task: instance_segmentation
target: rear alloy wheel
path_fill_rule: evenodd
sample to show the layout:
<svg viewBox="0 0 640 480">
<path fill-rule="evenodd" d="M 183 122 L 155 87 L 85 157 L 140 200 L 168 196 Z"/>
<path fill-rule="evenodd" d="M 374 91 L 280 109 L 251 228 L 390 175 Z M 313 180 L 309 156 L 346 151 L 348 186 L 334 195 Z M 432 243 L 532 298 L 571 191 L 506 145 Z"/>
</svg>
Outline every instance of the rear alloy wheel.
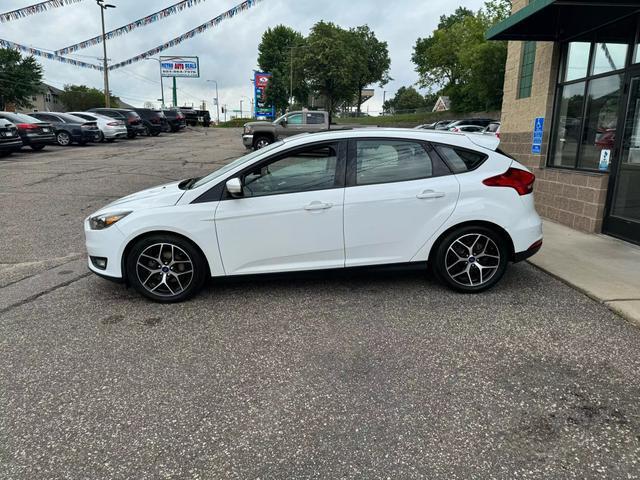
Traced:
<svg viewBox="0 0 640 480">
<path fill-rule="evenodd" d="M 96 142 L 100 143 L 105 141 L 105 137 L 103 132 L 101 131 L 97 134 Z"/>
<path fill-rule="evenodd" d="M 145 238 L 136 243 L 127 258 L 127 276 L 130 284 L 146 297 L 158 302 L 165 303 L 179 302 L 187 299 L 194 295 L 202 286 L 206 278 L 207 267 L 206 262 L 201 253 L 190 243 L 182 238 L 169 235 L 158 235 Z"/>
<path fill-rule="evenodd" d="M 254 150 L 258 150 L 263 148 L 267 146 L 272 143 L 270 138 L 266 136 L 258 136 L 254 139 L 253 144 L 253 146 Z"/>
<path fill-rule="evenodd" d="M 58 145 L 63 146 L 67 146 L 71 144 L 71 139 L 70 134 L 64 131 L 61 131 L 56 134 L 56 138 Z"/>
<path fill-rule="evenodd" d="M 434 271 L 439 279 L 453 289 L 467 293 L 474 293 L 486 290 L 495 285 L 503 276 L 507 268 L 509 251 L 506 242 L 503 237 L 487 227 L 477 226 L 470 226 L 457 229 L 447 235 L 439 244 L 434 255 Z"/>
</svg>

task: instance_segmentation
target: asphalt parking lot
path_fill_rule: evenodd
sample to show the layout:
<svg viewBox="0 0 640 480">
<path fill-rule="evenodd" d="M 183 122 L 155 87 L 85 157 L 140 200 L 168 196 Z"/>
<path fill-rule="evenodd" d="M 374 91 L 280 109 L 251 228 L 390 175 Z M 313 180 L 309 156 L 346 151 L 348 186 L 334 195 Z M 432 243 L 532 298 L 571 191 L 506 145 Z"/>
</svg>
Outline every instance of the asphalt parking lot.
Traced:
<svg viewBox="0 0 640 480">
<path fill-rule="evenodd" d="M 48 149 L 0 159 L 0 479 L 156 478 L 402 478 L 640 478 L 640 331 L 602 306 L 526 263 L 513 266 L 497 289 L 478 295 L 462 295 L 448 291 L 422 272 L 302 274 L 212 281 L 192 302 L 174 305 L 152 304 L 131 291 L 86 273 L 81 220 L 112 199 L 164 182 L 204 174 L 244 152 L 238 130 L 191 129 L 179 134 L 125 141 L 110 145 Z"/>
</svg>

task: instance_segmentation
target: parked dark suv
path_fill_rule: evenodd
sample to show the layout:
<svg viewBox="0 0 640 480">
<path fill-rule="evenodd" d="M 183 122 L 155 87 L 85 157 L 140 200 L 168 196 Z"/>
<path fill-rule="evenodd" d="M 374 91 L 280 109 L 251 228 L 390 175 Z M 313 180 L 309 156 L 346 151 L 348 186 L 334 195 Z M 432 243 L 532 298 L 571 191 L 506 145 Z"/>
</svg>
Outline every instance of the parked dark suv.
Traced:
<svg viewBox="0 0 640 480">
<path fill-rule="evenodd" d="M 42 121 L 50 123 L 54 127 L 57 143 L 61 146 L 67 146 L 76 143 L 80 145 L 84 145 L 90 142 L 95 142 L 99 140 L 100 131 L 95 121 L 88 121 L 82 118 L 63 113 L 53 112 L 34 112 L 29 115 Z"/>
<path fill-rule="evenodd" d="M 16 151 L 20 150 L 22 146 L 22 141 L 19 136 L 17 129 L 13 123 L 0 117 L 0 158 L 5 157 Z"/>
<path fill-rule="evenodd" d="M 56 143 L 56 139 L 54 129 L 50 123 L 44 122 L 31 116 L 18 113 L 8 112 L 0 112 L 0 117 L 13 123 L 17 128 L 19 136 L 22 141 L 23 145 L 28 146 L 34 150 L 42 150 L 47 145 L 51 145 Z"/>
<path fill-rule="evenodd" d="M 181 112 L 185 115 L 186 124 L 190 126 L 196 126 L 200 124 L 205 127 L 209 127 L 211 122 L 210 112 L 206 110 L 198 110 L 188 107 L 180 107 Z"/>
<path fill-rule="evenodd" d="M 176 132 L 186 127 L 185 114 L 179 110 L 173 109 L 164 109 L 163 112 L 166 118 L 170 128 L 171 132 Z"/>
<path fill-rule="evenodd" d="M 107 108 L 94 108 L 87 111 L 91 112 L 100 113 L 100 114 L 123 121 L 127 129 L 127 137 L 131 139 L 138 135 L 144 135 L 146 132 L 141 116 L 133 110 L 129 109 Z"/>
<path fill-rule="evenodd" d="M 169 131 L 167 120 L 163 112 L 162 111 L 146 108 L 136 108 L 135 111 L 142 119 L 145 130 L 145 134 L 148 136 L 157 136 L 163 131 Z"/>
</svg>

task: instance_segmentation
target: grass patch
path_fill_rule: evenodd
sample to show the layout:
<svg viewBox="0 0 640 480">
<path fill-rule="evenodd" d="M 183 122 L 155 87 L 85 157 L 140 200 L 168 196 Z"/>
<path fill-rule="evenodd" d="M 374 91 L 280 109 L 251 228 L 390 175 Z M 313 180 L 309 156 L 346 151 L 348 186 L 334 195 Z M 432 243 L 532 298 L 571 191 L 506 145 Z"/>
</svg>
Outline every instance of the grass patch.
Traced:
<svg viewBox="0 0 640 480">
<path fill-rule="evenodd" d="M 253 119 L 245 118 L 235 118 L 233 119 L 225 122 L 221 122 L 220 124 L 215 127 L 218 128 L 234 128 L 243 127 L 244 124 L 248 122 L 253 121 Z"/>
</svg>

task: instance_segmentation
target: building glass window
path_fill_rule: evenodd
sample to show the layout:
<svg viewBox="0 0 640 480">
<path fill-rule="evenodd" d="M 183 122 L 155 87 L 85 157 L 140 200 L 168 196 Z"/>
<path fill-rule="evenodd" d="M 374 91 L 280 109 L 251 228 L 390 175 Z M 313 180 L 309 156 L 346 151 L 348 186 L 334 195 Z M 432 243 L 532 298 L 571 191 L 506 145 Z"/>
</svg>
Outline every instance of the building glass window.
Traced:
<svg viewBox="0 0 640 480">
<path fill-rule="evenodd" d="M 535 63 L 536 43 L 535 41 L 527 41 L 523 43 L 522 50 L 522 57 L 518 90 L 518 98 L 526 98 L 531 96 L 534 68 Z"/>
<path fill-rule="evenodd" d="M 592 70 L 592 75 L 597 75 L 624 68 L 628 50 L 628 44 L 598 43 L 595 46 L 595 52 Z"/>
<path fill-rule="evenodd" d="M 583 112 L 584 101 L 585 81 L 568 85 L 563 88 L 559 102 L 559 109 L 556 116 L 557 120 L 553 142 L 552 159 L 552 165 L 559 167 L 567 167 L 571 168 L 575 167 L 578 149 L 580 143 L 581 127 Z"/>
<path fill-rule="evenodd" d="M 618 118 L 618 111 L 622 88 L 622 75 L 613 75 L 592 80 L 589 84 L 587 94 L 587 105 L 579 157 L 578 168 L 592 170 L 597 170 L 602 150 L 606 149 L 613 150 L 615 141 Z"/>
<path fill-rule="evenodd" d="M 635 47 L 635 50 L 634 63 L 640 63 L 640 43 L 637 43 Z"/>
<path fill-rule="evenodd" d="M 570 81 L 586 77 L 588 68 L 589 59 L 591 44 L 587 42 L 573 42 L 568 45 L 565 75 L 565 81 Z"/>
</svg>

